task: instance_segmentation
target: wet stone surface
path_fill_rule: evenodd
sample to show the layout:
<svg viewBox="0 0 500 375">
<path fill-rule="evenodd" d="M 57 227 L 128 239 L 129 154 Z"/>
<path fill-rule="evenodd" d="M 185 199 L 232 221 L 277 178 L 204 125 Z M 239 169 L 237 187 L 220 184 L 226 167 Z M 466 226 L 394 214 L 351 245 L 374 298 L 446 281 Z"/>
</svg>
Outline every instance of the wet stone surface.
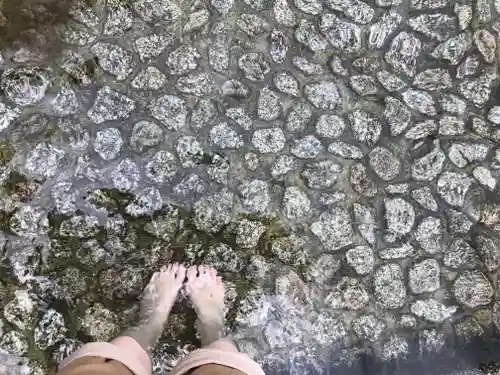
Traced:
<svg viewBox="0 0 500 375">
<path fill-rule="evenodd" d="M 409 0 L 344 1 L 290 0 L 218 0 L 183 3 L 168 0 L 96 1 L 53 7 L 50 0 L 31 8 L 25 1 L 3 3 L 0 7 L 5 34 L 0 47 L 0 374 L 8 366 L 7 374 L 42 373 L 87 341 L 106 340 L 134 321 L 141 289 L 158 266 L 170 261 L 213 264 L 227 281 L 227 322 L 237 343 L 270 374 L 344 372 L 371 362 L 370 374 L 395 363 L 395 370 L 423 373 L 413 359 L 445 357 L 453 343 L 487 342 L 500 328 L 498 273 L 500 266 L 500 204 L 499 1 Z M 191 324 L 195 313 L 182 298 L 161 341 L 153 351 L 154 375 L 167 372 L 178 359 L 199 344 Z M 486 369 L 471 361 L 474 372 Z"/>
</svg>

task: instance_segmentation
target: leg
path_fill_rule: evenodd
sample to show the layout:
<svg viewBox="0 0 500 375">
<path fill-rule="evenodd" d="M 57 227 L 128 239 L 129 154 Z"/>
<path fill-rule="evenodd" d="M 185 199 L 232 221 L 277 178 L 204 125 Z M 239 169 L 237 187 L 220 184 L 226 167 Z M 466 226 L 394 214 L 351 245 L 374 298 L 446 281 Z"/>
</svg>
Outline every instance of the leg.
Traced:
<svg viewBox="0 0 500 375">
<path fill-rule="evenodd" d="M 139 324 L 135 327 L 129 329 L 122 335 L 131 337 L 137 341 L 145 351 L 149 351 L 159 338 L 162 333 L 179 290 L 184 282 L 186 271 L 184 266 L 176 263 L 162 267 L 161 271 L 154 274 L 144 291 L 141 303 Z"/>
<path fill-rule="evenodd" d="M 138 325 L 129 329 L 122 335 L 116 338 L 109 343 L 102 342 L 98 343 L 88 343 L 60 363 L 58 368 L 62 375 L 78 375 L 90 373 L 113 373 L 117 375 L 151 375 L 151 361 L 148 354 L 149 349 L 154 345 L 161 334 L 175 300 L 178 292 L 184 281 L 186 272 L 184 266 L 175 263 L 168 266 L 163 266 L 161 270 L 153 275 L 143 294 L 140 311 L 140 320 Z M 125 369 L 129 373 L 125 374 L 111 370 L 116 367 Z M 92 370 L 85 367 L 89 362 L 93 365 Z"/>
<path fill-rule="evenodd" d="M 211 267 L 199 266 L 200 267 L 192 266 L 187 271 L 188 280 L 186 284 L 186 291 L 192 302 L 197 315 L 196 327 L 201 337 L 202 347 L 210 345 L 224 336 L 224 286 L 221 278 L 217 276 L 217 271 Z"/>
</svg>

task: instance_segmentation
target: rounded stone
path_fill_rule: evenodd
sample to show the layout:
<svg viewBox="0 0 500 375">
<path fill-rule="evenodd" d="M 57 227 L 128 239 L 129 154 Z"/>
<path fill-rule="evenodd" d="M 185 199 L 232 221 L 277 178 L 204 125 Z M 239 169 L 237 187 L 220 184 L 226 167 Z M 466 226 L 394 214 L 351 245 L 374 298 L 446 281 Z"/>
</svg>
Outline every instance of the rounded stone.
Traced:
<svg viewBox="0 0 500 375">
<path fill-rule="evenodd" d="M 101 158 L 107 161 L 115 159 L 119 154 L 121 150 L 123 143 L 122 137 L 119 129 L 115 128 L 107 128 L 97 132 L 93 145 L 95 152 L 97 152 Z"/>
<path fill-rule="evenodd" d="M 439 263 L 434 259 L 427 259 L 413 265 L 409 272 L 409 286 L 413 293 L 419 294 L 436 291 L 440 286 L 440 270 Z"/>
<path fill-rule="evenodd" d="M 2 90 L 8 98 L 18 105 L 23 106 L 33 105 L 41 101 L 44 97 L 47 89 L 49 88 L 51 81 L 50 75 L 51 71 L 43 68 L 34 66 L 30 67 L 7 68 L 3 73 L 0 79 L 0 86 Z"/>
<path fill-rule="evenodd" d="M 493 287 L 489 279 L 484 274 L 479 271 L 465 271 L 457 277 L 453 286 L 453 292 L 458 302 L 468 308 L 475 308 L 480 306 L 487 305 L 491 302 L 494 292 Z"/>
<path fill-rule="evenodd" d="M 394 309 L 402 307 L 406 300 L 406 288 L 403 282 L 403 273 L 400 266 L 394 263 L 389 263 L 381 266 L 375 271 L 373 280 L 374 294 L 377 301 L 379 303 L 385 308 L 390 309 Z"/>
<path fill-rule="evenodd" d="M 368 156 L 370 165 L 376 174 L 383 180 L 388 181 L 392 180 L 397 177 L 400 171 L 401 167 L 401 163 L 397 157 L 391 152 L 387 149 L 382 147 L 377 147 L 372 150 Z"/>
<path fill-rule="evenodd" d="M 284 134 L 281 128 L 269 128 L 267 129 L 259 129 L 254 132 L 252 138 L 252 144 L 259 152 L 264 153 L 277 153 L 283 149 L 286 143 L 286 139 Z"/>
<path fill-rule="evenodd" d="M 347 262 L 355 271 L 359 275 L 366 275 L 372 272 L 374 265 L 375 261 L 374 254 L 371 248 L 367 246 L 361 245 L 348 250 L 346 253 L 346 258 Z"/>
<path fill-rule="evenodd" d="M 340 117 L 336 115 L 330 114 L 324 114 L 320 115 L 316 123 L 316 133 L 321 136 L 328 138 L 336 138 L 340 136 L 344 132 L 345 128 L 345 124 L 344 120 Z"/>
</svg>

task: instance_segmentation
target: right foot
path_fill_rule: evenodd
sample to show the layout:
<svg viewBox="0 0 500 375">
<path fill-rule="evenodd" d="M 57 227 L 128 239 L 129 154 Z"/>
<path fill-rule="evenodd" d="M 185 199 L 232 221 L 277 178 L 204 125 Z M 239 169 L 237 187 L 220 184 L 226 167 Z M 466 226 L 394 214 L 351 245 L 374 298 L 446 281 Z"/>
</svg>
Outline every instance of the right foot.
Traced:
<svg viewBox="0 0 500 375">
<path fill-rule="evenodd" d="M 185 286 L 186 292 L 192 302 L 198 318 L 196 325 L 198 331 L 201 337 L 201 341 L 204 347 L 224 336 L 224 286 L 221 277 L 217 276 L 217 271 L 211 267 L 199 266 L 193 266 L 187 269 L 187 276 L 188 280 Z"/>
</svg>

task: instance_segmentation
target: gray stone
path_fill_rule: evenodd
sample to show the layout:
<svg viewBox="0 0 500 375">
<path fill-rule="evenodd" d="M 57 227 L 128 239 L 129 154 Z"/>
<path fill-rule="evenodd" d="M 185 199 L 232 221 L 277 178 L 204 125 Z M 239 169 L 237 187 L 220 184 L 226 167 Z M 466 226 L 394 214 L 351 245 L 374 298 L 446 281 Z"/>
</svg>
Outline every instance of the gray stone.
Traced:
<svg viewBox="0 0 500 375">
<path fill-rule="evenodd" d="M 75 91 L 68 86 L 63 86 L 58 93 L 55 98 L 52 102 L 52 109 L 55 116 L 63 117 L 76 114 L 78 111 L 79 103 Z M 8 117 L 13 115 L 15 112 L 11 114 L 7 113 L 4 115 L 8 121 Z"/>
<path fill-rule="evenodd" d="M 0 354 L 4 354 L 6 352 L 14 355 L 21 356 L 27 354 L 28 350 L 28 342 L 26 338 L 22 333 L 13 330 L 4 334 L 0 339 L 0 347 L 2 348 L 2 352 Z"/>
<path fill-rule="evenodd" d="M 364 308 L 369 302 L 370 297 L 364 287 L 359 280 L 353 278 L 343 277 L 338 284 L 333 287 L 333 291 L 326 296 L 325 302 L 330 305 L 331 308 L 338 309 L 359 310 Z"/>
<path fill-rule="evenodd" d="M 368 46 L 372 49 L 378 49 L 384 47 L 389 38 L 397 29 L 403 18 L 398 10 L 392 9 L 380 16 L 379 20 L 370 26 L 368 32 Z M 396 63 L 395 61 L 403 55 L 406 55 L 406 52 L 397 52 L 401 47 L 394 44 L 393 51 L 389 57 L 389 61 L 399 66 L 401 62 Z"/>
<path fill-rule="evenodd" d="M 262 234 L 266 231 L 266 227 L 261 223 L 257 221 L 251 221 L 246 219 L 242 219 L 238 224 L 236 236 L 236 244 L 244 248 L 251 248 L 256 247 Z"/>
<path fill-rule="evenodd" d="M 375 299 L 383 308 L 390 309 L 394 309 L 402 307 L 404 305 L 406 298 L 406 288 L 403 282 L 403 274 L 399 265 L 394 263 L 390 263 L 381 266 L 375 270 L 373 281 L 374 293 Z"/>
<path fill-rule="evenodd" d="M 276 153 L 282 150 L 285 145 L 286 139 L 283 132 L 280 128 L 270 128 L 268 129 L 259 129 L 255 131 L 252 137 L 252 144 L 259 152 L 264 153 Z"/>
<path fill-rule="evenodd" d="M 242 136 L 236 132 L 234 128 L 224 122 L 214 126 L 212 128 L 210 131 L 210 140 L 212 144 L 222 149 L 238 149 L 242 147 L 243 143 Z"/>
<path fill-rule="evenodd" d="M 374 115 L 370 113 L 366 112 L 362 110 L 354 110 L 353 112 L 349 113 L 348 117 L 351 124 L 351 129 L 353 133 L 354 138 L 360 142 L 365 143 L 370 146 L 376 144 L 380 136 L 382 129 L 379 119 Z"/>
<path fill-rule="evenodd" d="M 495 54 L 496 48 L 497 48 L 495 36 L 486 29 L 479 29 L 474 32 L 473 38 L 476 46 L 486 62 L 489 63 L 494 63 L 496 55 Z"/>
<path fill-rule="evenodd" d="M 115 187 L 122 192 L 126 192 L 134 190 L 138 185 L 140 178 L 140 173 L 136 164 L 132 160 L 128 159 L 124 159 L 112 170 L 111 174 L 111 178 Z"/>
<path fill-rule="evenodd" d="M 374 258 L 374 254 L 371 248 L 367 246 L 361 245 L 355 247 L 351 249 L 346 252 L 346 258 L 347 262 L 355 271 L 359 275 L 366 275 L 371 273 L 374 266 L 375 259 Z"/>
<path fill-rule="evenodd" d="M 210 73 L 194 73 L 183 77 L 179 77 L 176 82 L 175 86 L 178 91 L 182 93 L 195 96 L 200 97 L 208 96 L 217 92 L 217 88 L 215 80 L 215 76 Z"/>
<path fill-rule="evenodd" d="M 155 123 L 148 121 L 139 121 L 134 124 L 130 141 L 131 146 L 136 152 L 141 153 L 147 148 L 153 147 L 159 144 L 163 141 L 164 135 L 163 129 Z"/>
<path fill-rule="evenodd" d="M 372 197 L 376 195 L 377 191 L 377 186 L 368 174 L 365 166 L 361 163 L 356 163 L 351 166 L 350 171 L 350 183 L 354 191 L 361 195 Z"/>
<path fill-rule="evenodd" d="M 333 47 L 338 49 L 346 53 L 357 53 L 361 48 L 361 33 L 362 35 L 361 27 L 355 24 L 341 20 L 335 14 L 323 12 L 319 24 L 319 29 Z"/>
<path fill-rule="evenodd" d="M 390 96 L 385 98 L 385 109 L 383 115 L 390 127 L 391 135 L 396 136 L 402 134 L 405 129 L 407 128 L 411 121 L 411 113 L 407 107 L 398 100 Z"/>
<path fill-rule="evenodd" d="M 477 251 L 483 262 L 485 267 L 489 272 L 493 272 L 500 267 L 500 250 L 495 239 L 485 235 L 480 234 L 475 238 L 475 242 L 477 245 Z"/>
<path fill-rule="evenodd" d="M 194 225 L 200 230 L 210 233 L 217 233 L 230 222 L 233 202 L 233 194 L 223 189 L 222 191 L 212 195 L 205 196 L 198 200 L 193 206 L 194 212 Z"/>
<path fill-rule="evenodd" d="M 341 100 L 337 85 L 331 81 L 322 81 L 317 83 L 313 83 L 305 86 L 305 90 L 304 90 L 306 98 L 318 109 L 332 110 L 336 108 L 340 104 Z"/>
<path fill-rule="evenodd" d="M 54 345 L 61 340 L 65 338 L 65 333 L 68 331 L 65 325 L 64 318 L 62 314 L 53 309 L 49 309 L 41 318 L 38 322 L 36 327 L 34 331 L 34 340 L 38 348 L 44 350 Z"/>
<path fill-rule="evenodd" d="M 462 33 L 444 41 L 437 46 L 432 53 L 433 57 L 444 61 L 452 65 L 456 65 L 460 63 L 460 62 L 471 45 L 472 39 L 469 33 Z"/>
<path fill-rule="evenodd" d="M 434 100 L 432 96 L 428 92 L 417 90 L 409 89 L 402 93 L 403 101 L 411 108 L 422 114 L 429 116 L 436 116 L 437 112 Z"/>
<path fill-rule="evenodd" d="M 101 303 L 97 303 L 87 309 L 81 321 L 78 322 L 79 328 L 86 334 L 98 341 L 107 341 L 117 334 L 119 329 L 118 322 L 118 318 L 115 313 L 107 309 Z"/>
<path fill-rule="evenodd" d="M 408 24 L 412 29 L 438 41 L 443 41 L 453 34 L 457 31 L 457 26 L 456 19 L 453 17 L 443 13 L 438 13 L 437 12 L 430 14 L 423 14 L 409 19 Z"/>
<path fill-rule="evenodd" d="M 243 71 L 244 76 L 249 80 L 254 81 L 260 81 L 264 80 L 265 76 L 270 72 L 270 65 L 263 53 L 252 52 L 247 54 L 242 55 L 238 60 L 238 64 L 239 68 Z"/>
<path fill-rule="evenodd" d="M 159 97 L 152 100 L 146 108 L 150 115 L 161 123 L 169 130 L 176 131 L 182 128 L 186 125 L 188 114 L 188 109 L 185 100 L 175 95 L 166 95 Z"/>
<path fill-rule="evenodd" d="M 192 112 L 191 118 L 191 122 L 190 124 L 193 129 L 197 130 L 202 128 L 211 123 L 217 116 L 217 110 L 213 101 L 209 99 L 200 99 L 194 108 Z"/>
<path fill-rule="evenodd" d="M 271 168 L 271 175 L 275 180 L 280 181 L 284 180 L 287 173 L 296 169 L 298 165 L 294 157 L 290 155 L 283 155 L 279 156 Z"/>
<path fill-rule="evenodd" d="M 411 195 L 414 200 L 422 206 L 427 209 L 432 211 L 436 211 L 438 209 L 438 205 L 432 193 L 430 188 L 427 186 L 425 186 L 414 190 L 412 190 Z"/>
<path fill-rule="evenodd" d="M 177 174 L 178 170 L 175 157 L 172 153 L 162 150 L 156 153 L 152 156 L 150 161 L 146 164 L 145 171 L 146 176 L 153 181 L 159 183 L 168 182 Z"/>
<path fill-rule="evenodd" d="M 176 151 L 179 159 L 183 168 L 189 168 L 193 167 L 201 162 L 203 158 L 204 154 L 202 147 L 200 143 L 196 137 L 190 136 L 183 136 L 178 138 L 176 145 Z"/>
<path fill-rule="evenodd" d="M 413 163 L 411 168 L 412 178 L 417 181 L 431 181 L 437 177 L 441 172 L 446 158 L 445 154 L 441 150 L 438 144 L 436 144 L 436 147 L 431 151 L 419 159 L 416 159 Z"/>
<path fill-rule="evenodd" d="M 257 106 L 258 104 L 257 114 L 260 119 L 267 121 L 271 121 L 277 119 L 281 115 L 282 111 L 282 102 L 277 94 L 266 87 L 260 90 L 258 101 Z"/>
<path fill-rule="evenodd" d="M 444 253 L 443 262 L 444 265 L 451 268 L 459 268 L 462 266 L 472 266 L 476 264 L 478 260 L 475 250 L 463 239 L 459 237 L 455 237 L 451 242 L 445 249 Z"/>
<path fill-rule="evenodd" d="M 35 299 L 35 296 L 23 289 L 19 289 L 14 292 L 14 298 L 5 305 L 3 312 L 4 318 L 11 324 L 21 330 L 27 330 L 32 329 L 34 324 L 35 324 L 38 313 L 38 304 Z"/>
<path fill-rule="evenodd" d="M 424 250 L 425 252 L 430 254 L 434 254 L 438 253 L 442 251 L 442 245 L 443 239 L 444 229 L 439 218 L 429 216 L 424 218 L 419 224 L 415 233 L 415 238 L 419 244 Z"/>
<path fill-rule="evenodd" d="M 122 137 L 119 129 L 115 128 L 106 128 L 96 133 L 96 137 L 93 143 L 94 150 L 98 153 L 101 158 L 107 161 L 115 159 L 120 153 L 123 143 Z"/>
<path fill-rule="evenodd" d="M 440 286 L 440 270 L 438 262 L 434 259 L 427 259 L 413 265 L 409 272 L 409 286 L 412 292 L 416 294 L 419 294 L 436 291 Z"/>
<path fill-rule="evenodd" d="M 378 176 L 384 181 L 388 181 L 392 180 L 397 177 L 400 172 L 401 164 L 397 157 L 391 152 L 387 149 L 382 147 L 377 147 L 372 150 L 368 156 L 368 159 L 371 167 Z"/>
<path fill-rule="evenodd" d="M 327 160 L 315 163 L 307 164 L 301 174 L 301 175 L 306 181 L 308 187 L 312 189 L 327 189 L 332 187 L 336 183 L 339 178 L 342 171 L 341 165 L 332 162 Z"/>
<path fill-rule="evenodd" d="M 163 200 L 160 193 L 157 188 L 153 187 L 146 187 L 148 188 L 142 189 L 135 194 L 133 201 L 126 206 L 125 211 L 128 215 L 135 217 L 150 215 L 162 208 Z"/>
<path fill-rule="evenodd" d="M 381 259 L 389 260 L 396 259 L 403 259 L 415 255 L 415 250 L 412 245 L 406 243 L 401 246 L 397 247 L 393 247 L 379 250 L 378 255 Z"/>
<path fill-rule="evenodd" d="M 154 66 L 150 66 L 145 69 L 141 70 L 133 79 L 131 82 L 131 87 L 137 90 L 158 90 L 163 87 L 166 83 L 166 76 Z"/>
<path fill-rule="evenodd" d="M 420 40 L 412 34 L 405 32 L 400 32 L 392 41 L 388 52 L 386 52 L 385 57 L 386 61 L 392 66 L 395 71 L 403 73 L 410 77 L 415 75 L 416 66 L 422 47 Z"/>
<path fill-rule="evenodd" d="M 177 2 L 168 1 L 148 0 L 137 0 L 132 4 L 133 8 L 142 20 L 146 22 L 155 22 L 153 23 L 162 22 L 174 22 L 179 20 L 183 13 Z"/>
<path fill-rule="evenodd" d="M 235 122 L 244 129 L 246 130 L 250 130 L 251 129 L 253 125 L 253 121 L 250 115 L 246 109 L 241 107 L 234 107 L 232 108 L 228 108 L 226 111 L 226 115 L 227 117 Z"/>
<path fill-rule="evenodd" d="M 482 107 L 488 100 L 490 96 L 495 78 L 495 75 L 488 71 L 478 77 L 466 79 L 459 83 L 458 88 L 459 93 L 467 99 L 471 101 L 478 107 Z"/>
<path fill-rule="evenodd" d="M 368 243 L 373 246 L 376 241 L 376 225 L 374 217 L 373 209 L 357 203 L 353 203 L 353 208 L 354 216 L 356 227 L 363 238 Z"/>
<path fill-rule="evenodd" d="M 295 14 L 291 9 L 289 4 L 287 0 L 278 0 L 274 2 L 273 11 L 273 15 L 274 19 L 277 23 L 282 25 L 286 27 L 294 27 L 297 23 L 297 18 Z"/>
<path fill-rule="evenodd" d="M 269 186 L 265 181 L 259 180 L 253 180 L 242 184 L 239 187 L 240 195 L 242 199 L 242 204 L 243 208 L 249 212 L 256 213 L 265 213 L 267 210 L 270 203 Z"/>
<path fill-rule="evenodd" d="M 244 262 L 238 254 L 231 247 L 226 244 L 222 243 L 218 243 L 211 246 L 208 250 L 205 256 L 204 261 L 209 265 L 218 269 L 231 272 L 241 272 L 244 266 Z"/>
<path fill-rule="evenodd" d="M 437 182 L 437 192 L 445 202 L 452 206 L 458 207 L 462 207 L 464 204 L 466 195 L 473 180 L 464 173 L 445 172 L 442 173 Z"/>
<path fill-rule="evenodd" d="M 359 338 L 373 342 L 376 342 L 386 328 L 386 324 L 381 320 L 377 318 L 374 314 L 365 314 L 353 320 L 352 325 L 354 331 Z"/>
<path fill-rule="evenodd" d="M 445 90 L 451 88 L 452 84 L 451 77 L 447 69 L 428 69 L 419 73 L 415 77 L 413 81 L 413 86 L 420 89 L 430 91 L 440 91 Z"/>
<path fill-rule="evenodd" d="M 9 100 L 20 106 L 26 106 L 35 104 L 41 101 L 45 96 L 46 91 L 50 87 L 52 71 L 51 70 L 35 66 L 27 67 L 18 67 L 5 69 L 0 78 L 0 87 Z"/>
<path fill-rule="evenodd" d="M 385 361 L 390 361 L 404 358 L 408 355 L 409 351 L 409 346 L 408 342 L 405 338 L 398 336 L 393 336 L 383 344 L 380 355 L 381 359 Z"/>
<path fill-rule="evenodd" d="M 305 19 L 301 19 L 298 26 L 295 30 L 295 38 L 298 42 L 307 46 L 311 51 L 316 52 L 325 50 L 327 48 L 328 44 L 327 40 L 322 36 L 318 32 L 317 28 L 315 24 L 309 20 Z"/>
<path fill-rule="evenodd" d="M 434 299 L 428 299 L 424 300 L 418 300 L 413 303 L 410 307 L 411 311 L 415 316 L 423 318 L 430 322 L 435 323 L 442 323 L 446 320 L 450 318 L 457 310 L 457 306 L 446 306 Z"/>
<path fill-rule="evenodd" d="M 351 220 L 348 211 L 340 207 L 332 207 L 329 212 L 325 212 L 320 215 L 317 221 L 312 223 L 311 228 L 312 233 L 316 235 L 328 250 L 333 251 L 352 244 L 354 240 L 354 234 L 351 225 Z"/>
<path fill-rule="evenodd" d="M 316 125 L 316 133 L 322 137 L 331 138 L 336 138 L 340 136 L 344 131 L 346 126 L 344 121 L 341 117 L 331 114 L 324 114 L 319 116 Z"/>
<path fill-rule="evenodd" d="M 492 192 L 495 188 L 497 183 L 497 179 L 493 176 L 491 171 L 484 167 L 480 166 L 475 168 L 474 169 L 472 173 L 473 177 L 482 185 L 486 187 Z"/>
<path fill-rule="evenodd" d="M 299 158 L 307 159 L 311 159 L 315 158 L 319 153 L 323 151 L 323 147 L 320 141 L 314 136 L 308 135 L 303 138 L 295 140 L 293 145 L 290 151 L 293 155 Z"/>
<path fill-rule="evenodd" d="M 345 142 L 339 141 L 334 142 L 330 143 L 327 150 L 331 154 L 339 156 L 345 159 L 359 159 L 363 158 L 363 154 L 360 148 Z"/>
<path fill-rule="evenodd" d="M 377 81 L 372 77 L 365 75 L 359 75 L 355 76 L 351 76 L 349 82 L 351 87 L 358 95 L 365 96 L 376 95 L 379 91 L 379 87 Z"/>
<path fill-rule="evenodd" d="M 132 72 L 135 66 L 133 58 L 131 53 L 116 45 L 104 42 L 96 42 L 90 49 L 91 53 L 97 58 L 99 65 L 103 70 L 112 75 L 119 81 L 125 80 Z"/>
<path fill-rule="evenodd" d="M 304 221 L 310 216 L 311 212 L 311 203 L 307 194 L 302 190 L 296 187 L 292 186 L 285 189 L 283 200 L 283 208 L 284 216 L 288 219 L 292 221 Z"/>
<path fill-rule="evenodd" d="M 436 120 L 423 120 L 425 121 L 418 122 L 415 126 L 408 130 L 405 136 L 408 139 L 419 139 L 424 138 L 437 133 L 438 127 Z"/>
<path fill-rule="evenodd" d="M 439 128 L 438 133 L 441 135 L 452 135 L 450 136 L 462 135 L 465 131 L 465 124 L 463 120 L 457 117 L 453 116 L 442 116 L 439 121 Z"/>
<path fill-rule="evenodd" d="M 119 120 L 128 118 L 130 114 L 135 108 L 135 102 L 131 99 L 113 90 L 109 86 L 105 86 L 98 90 L 96 98 L 93 105 L 87 113 L 87 115 L 91 120 L 97 124 L 99 124 L 105 121 Z"/>
<path fill-rule="evenodd" d="M 285 126 L 287 131 L 292 132 L 299 132 L 304 131 L 313 114 L 314 110 L 311 105 L 306 102 L 297 102 L 290 111 L 287 116 Z"/>
<path fill-rule="evenodd" d="M 464 306 L 470 308 L 474 308 L 489 304 L 492 299 L 494 291 L 490 281 L 485 275 L 478 271 L 465 271 L 457 277 L 453 286 L 453 292 L 458 302 Z"/>
<path fill-rule="evenodd" d="M 385 208 L 385 217 L 387 224 L 388 235 L 392 237 L 398 237 L 403 236 L 409 233 L 413 227 L 415 220 L 415 214 L 413 206 L 405 200 L 401 198 L 390 198 L 385 200 L 384 204 Z"/>
<path fill-rule="evenodd" d="M 237 19 L 236 24 L 241 30 L 251 37 L 257 36 L 267 31 L 270 31 L 270 27 L 266 20 L 254 14 L 244 13 Z"/>
<path fill-rule="evenodd" d="M 382 70 L 377 73 L 377 78 L 382 86 L 388 91 L 391 92 L 401 91 L 407 87 L 406 83 L 396 75 L 395 75 L 388 71 Z"/>
<path fill-rule="evenodd" d="M 284 71 L 276 73 L 273 77 L 273 81 L 274 85 L 279 91 L 292 96 L 298 97 L 300 93 L 299 88 L 299 83 L 295 77 L 290 73 Z"/>
<path fill-rule="evenodd" d="M 161 35 L 153 33 L 149 35 L 140 37 L 135 40 L 133 44 L 133 48 L 135 52 L 137 52 L 142 62 L 148 62 L 155 58 L 164 52 L 167 47 L 173 43 L 173 38 L 169 35 Z"/>
<path fill-rule="evenodd" d="M 40 143 L 28 153 L 25 164 L 26 170 L 33 176 L 44 178 L 49 178 L 55 176 L 62 164 L 66 153 L 64 151 L 46 143 Z"/>
<path fill-rule="evenodd" d="M 457 167 L 462 168 L 466 167 L 470 163 L 479 162 L 484 161 L 489 151 L 489 147 L 487 145 L 479 143 L 453 143 L 450 147 L 448 151 L 448 157 Z"/>
<path fill-rule="evenodd" d="M 324 75 L 325 71 L 322 65 L 317 63 L 314 63 L 303 57 L 299 56 L 294 56 L 292 59 L 292 65 L 304 75 L 307 76 Z"/>
</svg>

